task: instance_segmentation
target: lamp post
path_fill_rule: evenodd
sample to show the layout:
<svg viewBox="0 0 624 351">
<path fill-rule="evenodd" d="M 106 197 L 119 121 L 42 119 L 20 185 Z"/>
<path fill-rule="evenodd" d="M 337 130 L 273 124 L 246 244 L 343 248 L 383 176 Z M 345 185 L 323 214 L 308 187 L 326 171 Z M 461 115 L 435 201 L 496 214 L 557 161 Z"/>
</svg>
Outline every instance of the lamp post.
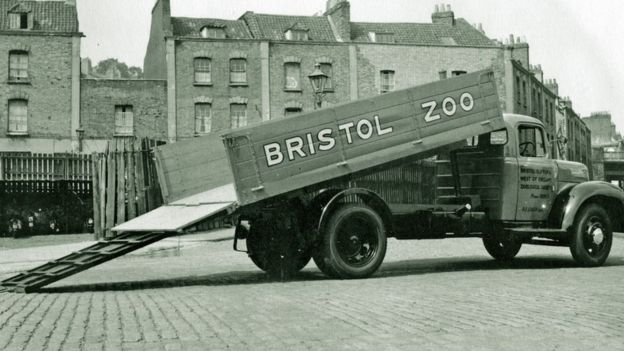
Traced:
<svg viewBox="0 0 624 351">
<path fill-rule="evenodd" d="M 316 63 L 314 71 L 310 74 L 308 76 L 309 79 L 313 88 L 315 100 L 314 108 L 318 109 L 322 107 L 322 101 L 325 94 L 325 87 L 328 77 L 326 74 L 321 71 L 319 63 Z"/>
</svg>

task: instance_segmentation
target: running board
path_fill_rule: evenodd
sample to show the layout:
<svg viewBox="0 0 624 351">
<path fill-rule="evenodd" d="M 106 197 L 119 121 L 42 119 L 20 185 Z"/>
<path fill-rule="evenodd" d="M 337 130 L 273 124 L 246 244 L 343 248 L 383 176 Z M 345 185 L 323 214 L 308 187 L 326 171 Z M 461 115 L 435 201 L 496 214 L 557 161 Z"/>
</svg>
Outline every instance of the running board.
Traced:
<svg viewBox="0 0 624 351">
<path fill-rule="evenodd" d="M 514 234 L 522 238 L 530 238 L 534 236 L 550 238 L 555 239 L 562 239 L 566 238 L 568 234 L 566 230 L 561 229 L 547 228 L 539 228 L 521 227 L 516 228 L 512 228 L 508 229 L 510 233 Z"/>
<path fill-rule="evenodd" d="M 57 281 L 136 250 L 163 239 L 175 233 L 167 232 L 151 232 L 145 233 L 130 232 L 118 236 L 108 241 L 102 241 L 56 260 L 51 261 L 40 266 L 19 274 L 0 282 L 0 292 L 4 291 L 8 291 L 28 293 L 36 291 L 40 288 Z"/>
</svg>

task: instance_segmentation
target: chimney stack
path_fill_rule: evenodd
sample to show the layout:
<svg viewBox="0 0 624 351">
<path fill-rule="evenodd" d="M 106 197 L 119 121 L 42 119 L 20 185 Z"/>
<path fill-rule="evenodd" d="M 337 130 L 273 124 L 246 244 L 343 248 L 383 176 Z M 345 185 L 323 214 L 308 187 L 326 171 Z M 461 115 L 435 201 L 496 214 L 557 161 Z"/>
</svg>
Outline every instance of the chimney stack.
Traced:
<svg viewBox="0 0 624 351">
<path fill-rule="evenodd" d="M 450 26 L 454 26 L 455 22 L 454 13 L 452 10 L 451 5 L 440 4 L 435 6 L 435 9 L 432 15 L 432 23 L 437 24 L 444 24 Z"/>
<path fill-rule="evenodd" d="M 351 38 L 350 5 L 347 0 L 328 0 L 326 5 L 327 7 L 325 14 L 328 18 L 334 25 L 336 29 L 338 40 L 344 42 L 349 42 Z"/>
</svg>

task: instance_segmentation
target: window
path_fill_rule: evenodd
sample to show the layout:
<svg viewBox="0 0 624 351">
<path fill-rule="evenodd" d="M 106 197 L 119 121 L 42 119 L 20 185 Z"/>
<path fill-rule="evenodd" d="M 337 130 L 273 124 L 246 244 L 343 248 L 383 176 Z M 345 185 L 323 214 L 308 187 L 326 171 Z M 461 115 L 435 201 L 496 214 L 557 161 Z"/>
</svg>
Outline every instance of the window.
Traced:
<svg viewBox="0 0 624 351">
<path fill-rule="evenodd" d="M 333 90 L 333 80 L 332 82 L 333 71 L 332 64 L 330 63 L 320 63 L 320 70 L 325 74 L 329 77 L 328 78 L 325 85 L 325 90 Z"/>
<path fill-rule="evenodd" d="M 394 43 L 394 34 L 392 33 L 375 33 L 375 41 L 379 43 Z"/>
<path fill-rule="evenodd" d="M 29 29 L 29 14 L 26 12 L 21 12 L 19 13 L 9 13 L 9 25 L 10 29 Z"/>
<path fill-rule="evenodd" d="M 202 27 L 200 31 L 200 36 L 203 38 L 209 38 L 224 39 L 226 38 L 226 34 L 224 28 L 212 27 Z"/>
<path fill-rule="evenodd" d="M 204 84 L 211 84 L 211 62 L 210 58 L 201 57 L 194 59 L 194 79 L 195 83 Z"/>
<path fill-rule="evenodd" d="M 462 75 L 467 74 L 467 71 L 459 70 L 454 70 L 456 71 L 452 71 L 452 76 L 454 77 Z"/>
<path fill-rule="evenodd" d="M 440 80 L 447 79 L 447 71 L 445 70 L 443 70 L 438 72 L 439 74 L 439 78 Z"/>
<path fill-rule="evenodd" d="M 394 76 L 395 72 L 391 70 L 382 70 L 380 73 L 380 89 L 381 93 L 384 93 L 395 90 L 395 81 Z"/>
<path fill-rule="evenodd" d="M 519 152 L 520 156 L 527 157 L 545 157 L 546 153 L 545 145 L 541 128 L 536 127 L 532 126 L 519 126 Z"/>
<path fill-rule="evenodd" d="M 288 62 L 284 64 L 285 78 L 285 90 L 301 90 L 301 77 L 300 64 L 296 62 Z"/>
<path fill-rule="evenodd" d="M 288 117 L 299 114 L 302 112 L 302 108 L 300 107 L 286 107 L 285 109 L 284 116 L 287 117 Z"/>
<path fill-rule="evenodd" d="M 18 81 L 28 81 L 28 64 L 29 62 L 28 53 L 23 51 L 11 51 L 9 54 L 9 81 L 15 82 Z"/>
<path fill-rule="evenodd" d="M 237 83 L 239 84 L 247 82 L 246 65 L 246 59 L 240 58 L 236 58 L 234 59 L 230 59 L 230 83 Z"/>
<path fill-rule="evenodd" d="M 383 43 L 394 43 L 394 34 L 392 33 L 372 32 L 369 32 L 368 34 L 370 41 L 374 42 Z"/>
<path fill-rule="evenodd" d="M 243 127 L 247 125 L 247 104 L 240 104 L 236 103 L 230 105 L 231 128 L 236 128 Z"/>
<path fill-rule="evenodd" d="M 23 134 L 27 133 L 28 104 L 28 101 L 23 99 L 15 99 L 13 100 L 9 100 L 8 105 L 8 130 L 9 134 L 13 133 L 18 134 L 23 133 Z"/>
<path fill-rule="evenodd" d="M 133 105 L 115 105 L 115 126 L 114 135 L 133 135 Z"/>
<path fill-rule="evenodd" d="M 306 41 L 309 39 L 307 30 L 301 30 L 291 29 L 287 31 L 286 30 L 285 36 L 287 40 L 300 41 Z"/>
<path fill-rule="evenodd" d="M 527 88 L 526 81 L 523 81 L 522 84 L 522 93 L 523 105 L 526 109 L 527 105 Z"/>
<path fill-rule="evenodd" d="M 211 118 L 212 120 L 211 111 L 211 103 L 195 103 L 195 133 L 202 134 L 211 132 Z"/>
<path fill-rule="evenodd" d="M 522 104 L 521 99 L 522 101 L 522 96 L 520 88 L 520 77 L 518 76 L 516 76 L 516 91 L 517 97 L 516 95 L 517 100 L 517 104 L 520 105 Z"/>
</svg>

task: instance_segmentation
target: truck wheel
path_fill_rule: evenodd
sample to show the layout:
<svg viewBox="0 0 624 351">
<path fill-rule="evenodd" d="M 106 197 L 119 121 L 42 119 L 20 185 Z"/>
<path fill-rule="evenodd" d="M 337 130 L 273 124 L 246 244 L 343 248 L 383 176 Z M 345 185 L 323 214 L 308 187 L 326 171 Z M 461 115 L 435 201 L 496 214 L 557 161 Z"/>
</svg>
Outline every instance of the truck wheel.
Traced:
<svg viewBox="0 0 624 351">
<path fill-rule="evenodd" d="M 336 210 L 329 220 L 323 235 L 323 240 L 314 257 L 315 262 L 320 270 L 331 277 L 345 279 L 370 277 L 379 267 L 385 256 L 387 242 L 384 223 L 380 216 L 372 209 L 366 205 L 353 203 L 343 206 Z"/>
<path fill-rule="evenodd" d="M 610 252 L 613 236 L 612 225 L 607 212 L 602 206 L 595 204 L 590 204 L 583 207 L 577 214 L 574 225 L 570 243 L 570 250 L 575 261 L 582 266 L 589 267 L 601 266 L 606 260 Z"/>
<path fill-rule="evenodd" d="M 247 238 L 247 247 L 251 261 L 260 269 L 266 272 L 268 272 L 271 265 L 271 259 L 280 255 L 275 252 L 277 245 L 275 245 L 277 241 L 285 238 L 278 235 L 273 237 L 270 233 L 271 227 L 266 225 L 264 222 L 257 222 L 254 227 L 252 224 L 249 236 Z M 292 253 L 292 257 L 294 257 L 294 267 L 292 267 L 292 272 L 297 272 L 304 268 L 309 262 L 311 259 L 311 255 L 307 250 L 305 252 L 295 248 Z M 273 262 L 273 266 L 278 263 Z M 283 234 L 288 236 L 288 233 Z"/>
<path fill-rule="evenodd" d="M 499 261 L 509 261 L 513 259 L 518 253 L 521 247 L 522 243 L 508 236 L 504 236 L 498 234 L 494 235 L 486 236 L 482 239 L 487 252 L 495 259 Z"/>
</svg>

